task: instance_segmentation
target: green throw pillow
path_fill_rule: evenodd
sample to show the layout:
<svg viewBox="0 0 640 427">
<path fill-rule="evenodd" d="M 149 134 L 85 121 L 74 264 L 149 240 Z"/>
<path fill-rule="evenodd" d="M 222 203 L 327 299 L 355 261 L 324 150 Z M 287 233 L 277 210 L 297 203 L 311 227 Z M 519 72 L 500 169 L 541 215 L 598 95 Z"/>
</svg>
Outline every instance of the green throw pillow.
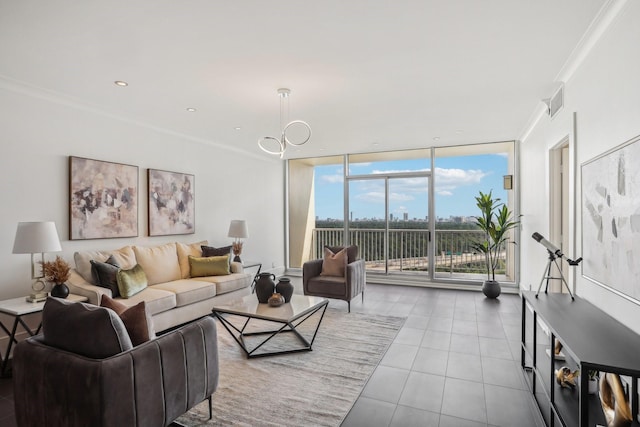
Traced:
<svg viewBox="0 0 640 427">
<path fill-rule="evenodd" d="M 230 274 L 229 265 L 229 259 L 230 255 L 205 257 L 195 257 L 189 254 L 190 273 L 191 277 L 217 276 Z"/>
<path fill-rule="evenodd" d="M 136 264 L 132 269 L 128 270 L 120 269 L 117 274 L 117 282 L 120 295 L 123 298 L 128 298 L 140 292 L 148 286 L 147 276 L 140 265 Z"/>
</svg>

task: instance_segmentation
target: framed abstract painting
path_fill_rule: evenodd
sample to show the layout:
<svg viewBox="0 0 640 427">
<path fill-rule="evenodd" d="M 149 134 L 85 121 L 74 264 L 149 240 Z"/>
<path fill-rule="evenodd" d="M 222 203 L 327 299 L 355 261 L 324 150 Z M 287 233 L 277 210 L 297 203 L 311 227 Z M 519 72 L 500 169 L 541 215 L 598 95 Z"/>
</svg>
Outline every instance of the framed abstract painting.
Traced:
<svg viewBox="0 0 640 427">
<path fill-rule="evenodd" d="M 152 169 L 148 169 L 148 228 L 149 236 L 157 236 L 195 233 L 195 198 L 194 175 Z"/>
<path fill-rule="evenodd" d="M 582 266 L 582 273 L 585 278 L 634 303 L 640 304 L 640 208 L 640 135 L 582 164 L 582 255 L 584 259 Z"/>
<path fill-rule="evenodd" d="M 69 163 L 70 201 L 69 205 L 70 211 L 69 222 L 70 240 L 134 237 L 138 236 L 138 167 L 130 165 L 70 156 Z"/>
</svg>

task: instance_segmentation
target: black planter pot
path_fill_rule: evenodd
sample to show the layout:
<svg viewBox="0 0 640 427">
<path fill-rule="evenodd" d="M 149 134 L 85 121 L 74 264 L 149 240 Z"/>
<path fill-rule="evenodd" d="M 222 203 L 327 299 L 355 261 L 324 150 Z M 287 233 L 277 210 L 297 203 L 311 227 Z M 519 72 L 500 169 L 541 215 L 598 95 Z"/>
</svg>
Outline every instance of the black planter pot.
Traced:
<svg viewBox="0 0 640 427">
<path fill-rule="evenodd" d="M 55 284 L 52 288 L 50 294 L 51 296 L 64 299 L 69 295 L 69 289 L 65 283 L 61 283 L 59 284 Z"/>
<path fill-rule="evenodd" d="M 483 282 L 483 284 L 482 291 L 487 298 L 495 299 L 499 296 L 501 292 L 501 288 L 499 282 L 498 282 L 494 280 L 487 280 Z"/>
<path fill-rule="evenodd" d="M 276 293 L 282 294 L 285 303 L 289 303 L 294 291 L 294 287 L 289 278 L 285 277 L 281 277 L 275 288 Z"/>
</svg>

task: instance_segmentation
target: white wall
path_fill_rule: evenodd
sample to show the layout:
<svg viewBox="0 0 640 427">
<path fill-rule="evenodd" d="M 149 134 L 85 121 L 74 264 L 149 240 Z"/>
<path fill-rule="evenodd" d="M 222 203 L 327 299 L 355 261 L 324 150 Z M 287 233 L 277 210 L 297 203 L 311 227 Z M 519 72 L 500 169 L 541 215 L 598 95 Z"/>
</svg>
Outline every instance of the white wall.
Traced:
<svg viewBox="0 0 640 427">
<path fill-rule="evenodd" d="M 640 57 L 638 48 L 640 41 L 640 2 L 630 0 L 611 23 L 580 66 L 565 85 L 565 108 L 552 120 L 546 115 L 521 144 L 522 200 L 521 207 L 523 216 L 521 288 L 526 289 L 531 285 L 536 291 L 547 261 L 544 249 L 529 236 L 535 231 L 549 236 L 549 150 L 567 136 L 574 147 L 575 185 L 572 191 L 577 201 L 571 233 L 575 238 L 576 245 L 567 252 L 568 257 L 577 258 L 583 245 L 590 243 L 581 241 L 580 164 L 640 134 Z M 579 267 L 576 276 L 577 293 L 636 331 L 640 333 L 640 305 L 632 303 L 583 278 Z M 572 129 L 572 115 L 576 112 L 576 134 Z"/>
<path fill-rule="evenodd" d="M 239 153 L 222 147 L 189 140 L 163 131 L 88 109 L 55 96 L 0 80 L 0 137 L 2 152 L 0 159 L 2 205 L 2 219 L 0 226 L 0 299 L 22 296 L 30 292 L 30 255 L 11 254 L 17 223 L 21 221 L 54 220 L 64 248 L 60 255 L 72 263 L 74 252 L 79 250 L 118 248 L 127 245 L 153 245 L 171 241 L 192 242 L 206 239 L 214 246 L 228 245 L 232 240 L 226 236 L 231 219 L 247 219 L 250 236 L 244 243 L 243 259 L 261 261 L 265 270 L 284 267 L 283 163 L 279 160 Z M 68 159 L 70 155 L 139 166 L 139 238 L 70 241 L 68 225 L 69 205 Z M 195 203 L 196 233 L 191 235 L 147 237 L 147 193 L 146 172 L 148 168 L 195 174 Z"/>
</svg>

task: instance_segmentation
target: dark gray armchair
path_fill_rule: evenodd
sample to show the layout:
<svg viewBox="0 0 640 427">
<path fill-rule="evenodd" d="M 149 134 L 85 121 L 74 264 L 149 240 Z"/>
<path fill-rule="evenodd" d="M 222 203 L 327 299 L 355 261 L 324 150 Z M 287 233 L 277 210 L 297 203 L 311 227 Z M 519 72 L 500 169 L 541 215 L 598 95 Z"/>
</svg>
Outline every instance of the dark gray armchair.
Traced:
<svg viewBox="0 0 640 427">
<path fill-rule="evenodd" d="M 350 304 L 351 300 L 360 294 L 364 302 L 364 292 L 366 284 L 366 277 L 365 260 L 358 258 L 358 248 L 354 245 L 347 247 L 347 264 L 344 277 L 336 276 L 326 276 L 321 275 L 323 263 L 323 259 L 319 259 L 306 262 L 303 265 L 303 291 L 305 295 L 317 296 L 321 297 L 339 299 L 347 301 L 348 305 L 348 312 L 350 312 Z M 339 252 L 343 247 L 326 247 L 335 253 Z"/>
<path fill-rule="evenodd" d="M 145 343 L 105 358 L 94 358 L 81 355 L 45 344 L 47 334 L 43 316 L 44 335 L 37 335 L 19 343 L 15 349 L 13 375 L 16 420 L 19 426 L 71 426 L 156 427 L 169 425 L 178 417 L 203 400 L 209 399 L 209 410 L 211 415 L 211 397 L 218 384 L 218 364 L 216 322 L 208 316 Z M 79 342 L 83 340 L 81 327 L 79 331 L 67 331 Z M 91 346 L 95 349 L 114 338 L 112 334 L 98 344 Z M 94 336 L 86 339 L 91 343 L 98 342 Z M 107 309 L 95 307 L 94 311 Z"/>
</svg>

